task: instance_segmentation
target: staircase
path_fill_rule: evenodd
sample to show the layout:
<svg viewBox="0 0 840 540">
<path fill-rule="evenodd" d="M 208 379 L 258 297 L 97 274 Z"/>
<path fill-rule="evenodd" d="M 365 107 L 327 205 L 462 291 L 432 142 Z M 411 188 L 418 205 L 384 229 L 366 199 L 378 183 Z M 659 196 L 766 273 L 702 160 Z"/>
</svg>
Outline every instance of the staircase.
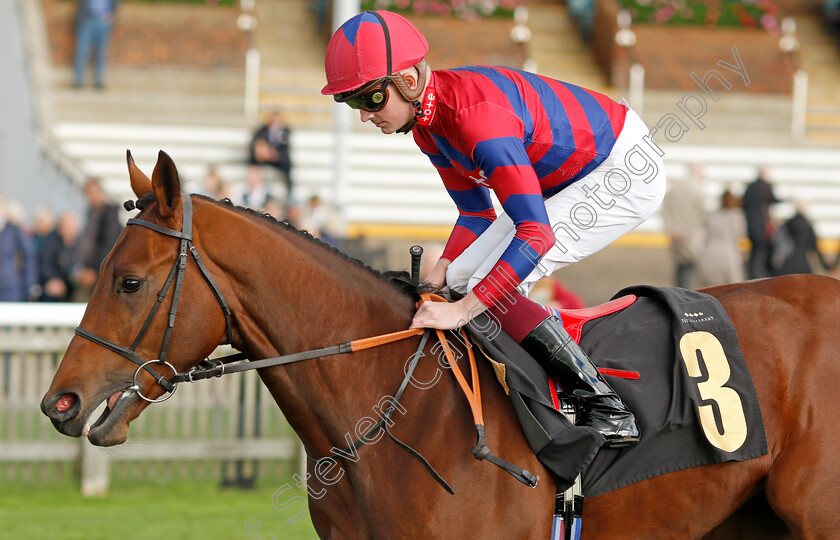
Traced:
<svg viewBox="0 0 840 540">
<path fill-rule="evenodd" d="M 584 41 L 577 27 L 568 12 L 567 6 L 559 1 L 537 0 L 528 0 L 524 2 L 529 14 L 528 25 L 532 33 L 532 38 L 529 44 L 529 56 L 536 64 L 536 72 L 554 78 L 610 95 L 615 92 L 608 87 L 606 75 L 596 61 L 590 48 Z"/>
<path fill-rule="evenodd" d="M 88 175 L 100 176 L 116 202 L 130 198 L 124 152 L 130 148 L 143 171 L 151 172 L 159 148 L 172 155 L 190 189 L 195 189 L 210 164 L 216 164 L 222 178 L 235 183 L 246 178 L 246 147 L 255 123 L 244 114 L 244 76 L 239 70 L 142 68 L 109 69 L 107 91 L 70 88 L 70 68 L 51 66 L 48 59 L 32 59 L 47 66 L 40 89 L 50 133 L 58 149 Z M 840 236 L 840 219 L 834 209 L 840 200 L 840 155 L 836 151 L 805 152 L 804 144 L 789 144 L 769 136 L 786 128 L 775 118 L 790 118 L 789 111 L 773 116 L 768 111 L 787 105 L 727 94 L 709 108 L 708 130 L 692 132 L 683 142 L 663 146 L 669 178 L 682 177 L 690 163 L 703 162 L 708 166 L 710 199 L 724 186 L 734 182 L 736 188 L 754 177 L 756 166 L 771 165 L 781 192 L 811 203 L 821 235 Z M 307 0 L 258 0 L 258 27 L 252 39 L 261 52 L 260 111 L 281 109 L 292 128 L 293 176 L 299 201 L 315 193 L 331 203 L 334 191 L 332 99 L 319 93 L 324 83 L 323 66 L 326 38 L 316 31 L 316 16 Z M 350 226 L 347 233 L 412 238 L 445 237 L 457 214 L 432 167 L 407 136 L 385 136 L 353 117 L 345 184 L 344 218 Z M 532 37 L 530 54 L 541 73 L 603 92 L 617 99 L 627 90 L 610 88 L 570 19 L 564 3 L 552 0 L 527 0 Z M 811 76 L 808 140 L 822 138 L 836 149 L 840 138 L 837 54 L 803 18 L 799 19 L 803 61 Z M 673 112 L 679 95 L 660 97 L 651 92 L 646 96 L 645 119 L 650 126 L 666 113 Z M 639 229 L 643 232 L 659 232 L 661 224 L 654 218 Z M 746 109 L 753 110 L 749 118 L 766 118 L 762 124 L 742 120 Z M 21 4 L 34 7 L 40 3 L 25 1 Z"/>
<path fill-rule="evenodd" d="M 251 127 L 244 114 L 244 79 L 240 70 L 231 68 L 204 69 L 184 67 L 131 67 L 109 66 L 106 71 L 106 90 L 100 91 L 88 87 L 77 89 L 72 88 L 72 70 L 70 66 L 53 64 L 46 46 L 44 16 L 41 1 L 26 1 L 20 3 L 27 30 L 26 37 L 32 76 L 37 95 L 39 125 L 44 143 L 60 166 L 68 168 L 77 182 L 82 183 L 88 177 L 98 177 L 111 198 L 119 202 L 132 197 L 128 181 L 125 157 L 127 149 L 131 150 L 140 168 L 150 175 L 160 149 L 173 156 L 187 189 L 196 188 L 211 164 L 215 164 L 224 178 L 234 181 L 244 180 L 246 149 Z"/>
<path fill-rule="evenodd" d="M 260 52 L 260 80 L 259 107 L 261 111 L 281 109 L 287 123 L 299 129 L 321 128 L 328 129 L 332 120 L 332 99 L 319 93 L 325 82 L 323 69 L 327 38 L 318 33 L 318 24 L 313 2 L 306 0 L 261 0 L 256 3 L 256 13 L 258 24 L 254 37 L 254 44 Z"/>
<path fill-rule="evenodd" d="M 187 189 L 196 189 L 211 163 L 217 166 L 220 176 L 236 183 L 246 177 L 245 158 L 251 127 L 244 114 L 243 75 L 236 70 L 193 70 L 182 68 L 112 68 L 107 71 L 107 90 L 73 89 L 70 84 L 71 69 L 53 65 L 49 92 L 52 109 L 51 135 L 63 154 L 73 160 L 86 177 L 98 177 L 113 200 L 121 201 L 131 197 L 125 160 L 126 150 L 130 150 L 143 171 L 150 175 L 160 149 L 174 158 Z"/>
<path fill-rule="evenodd" d="M 840 42 L 826 30 L 819 14 L 800 14 L 796 16 L 797 34 L 801 42 L 800 55 L 801 67 L 809 74 L 808 103 L 806 119 L 806 134 L 809 142 L 822 145 L 840 145 Z"/>
</svg>

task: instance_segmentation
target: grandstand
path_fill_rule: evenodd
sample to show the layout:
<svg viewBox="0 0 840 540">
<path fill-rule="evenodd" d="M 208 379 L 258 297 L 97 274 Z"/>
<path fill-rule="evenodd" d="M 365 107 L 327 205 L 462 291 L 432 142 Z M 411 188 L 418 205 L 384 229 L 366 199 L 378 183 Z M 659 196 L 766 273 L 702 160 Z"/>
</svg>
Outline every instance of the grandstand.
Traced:
<svg viewBox="0 0 840 540">
<path fill-rule="evenodd" d="M 44 4 L 56 4 L 55 0 L 20 1 L 22 16 L 26 23 L 29 58 L 39 103 L 42 134 L 56 150 L 54 157 L 75 181 L 87 175 L 99 176 L 116 201 L 129 197 L 124 158 L 125 149 L 131 149 L 142 169 L 151 170 L 158 148 L 171 154 L 187 182 L 198 182 L 212 162 L 224 178 L 241 183 L 245 177 L 246 145 L 258 119 L 252 114 L 280 107 L 293 128 L 292 153 L 297 199 L 317 194 L 330 203 L 334 201 L 334 104 L 318 92 L 323 84 L 322 64 L 327 35 L 307 0 L 256 0 L 254 16 L 259 24 L 249 37 L 237 29 L 229 30 L 229 48 L 239 50 L 243 38 L 260 53 L 257 90 L 247 84 L 244 58 L 224 64 L 168 65 L 140 59 L 110 65 L 106 92 L 70 89 L 70 67 L 55 50 L 62 45 L 48 35 L 58 22 L 55 10 L 45 17 Z M 746 94 L 737 87 L 721 92 L 720 101 L 709 102 L 702 129 L 696 128 L 678 142 L 662 144 L 669 178 L 684 177 L 691 162 L 705 163 L 710 208 L 725 185 L 739 192 L 762 164 L 771 167 L 779 195 L 804 201 L 822 238 L 840 239 L 840 92 L 840 50 L 819 17 L 818 4 L 801 3 L 796 13 L 799 67 L 809 75 L 804 135 L 791 124 L 796 108 L 792 95 Z M 386 136 L 352 118 L 342 209 L 348 236 L 417 240 L 445 238 L 456 212 L 428 162 L 416 149 L 410 137 Z M 650 126 L 676 109 L 685 91 L 639 90 L 612 87 L 578 32 L 564 0 L 524 0 L 531 40 L 523 44 L 510 43 L 512 58 L 519 54 L 541 73 L 602 91 L 614 98 L 630 97 Z M 433 67 L 449 67 L 462 58 L 456 53 L 478 43 L 475 23 L 462 23 L 463 47 L 445 46 L 450 55 L 430 58 Z M 655 216 L 630 239 L 644 246 L 665 246 L 660 220 Z M 434 20 L 420 19 L 417 23 L 425 33 L 454 34 Z M 504 37 L 515 22 L 508 21 L 482 34 Z M 123 5 L 122 10 L 161 9 L 136 2 Z M 119 19 L 125 33 L 131 25 L 136 16 Z M 189 9 L 210 11 L 223 8 L 196 5 Z M 239 6 L 227 9 L 234 25 Z M 719 58 L 709 58 L 709 69 Z"/>
</svg>

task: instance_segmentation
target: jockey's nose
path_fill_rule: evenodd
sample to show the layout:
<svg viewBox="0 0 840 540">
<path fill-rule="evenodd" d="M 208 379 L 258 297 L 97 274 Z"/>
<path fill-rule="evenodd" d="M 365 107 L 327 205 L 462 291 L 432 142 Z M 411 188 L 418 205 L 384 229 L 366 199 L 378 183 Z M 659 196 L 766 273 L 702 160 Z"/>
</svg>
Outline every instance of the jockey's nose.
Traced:
<svg viewBox="0 0 840 540">
<path fill-rule="evenodd" d="M 366 122 L 371 119 L 374 115 L 376 113 L 363 109 L 359 109 L 360 113 L 360 118 L 362 122 Z"/>
</svg>

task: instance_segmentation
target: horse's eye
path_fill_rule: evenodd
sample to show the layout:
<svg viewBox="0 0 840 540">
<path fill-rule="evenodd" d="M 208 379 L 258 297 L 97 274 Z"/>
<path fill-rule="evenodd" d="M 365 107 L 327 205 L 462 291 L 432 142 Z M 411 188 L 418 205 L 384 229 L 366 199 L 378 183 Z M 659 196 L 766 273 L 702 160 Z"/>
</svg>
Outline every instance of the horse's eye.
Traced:
<svg viewBox="0 0 840 540">
<path fill-rule="evenodd" d="M 135 278 L 125 278 L 122 282 L 121 291 L 132 293 L 138 291 L 141 285 L 141 281 Z"/>
</svg>

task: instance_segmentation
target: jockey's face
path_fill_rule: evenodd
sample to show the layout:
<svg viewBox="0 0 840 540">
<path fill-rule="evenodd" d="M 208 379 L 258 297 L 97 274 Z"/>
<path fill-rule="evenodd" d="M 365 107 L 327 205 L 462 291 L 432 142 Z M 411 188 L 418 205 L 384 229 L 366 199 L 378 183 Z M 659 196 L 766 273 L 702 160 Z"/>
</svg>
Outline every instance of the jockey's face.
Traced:
<svg viewBox="0 0 840 540">
<path fill-rule="evenodd" d="M 389 134 L 393 133 L 410 122 L 414 115 L 414 108 L 391 83 L 386 89 L 389 94 L 388 99 L 384 107 L 378 111 L 371 111 L 364 109 L 359 109 L 361 122 L 365 122 L 369 121 L 382 131 L 382 133 Z"/>
</svg>

